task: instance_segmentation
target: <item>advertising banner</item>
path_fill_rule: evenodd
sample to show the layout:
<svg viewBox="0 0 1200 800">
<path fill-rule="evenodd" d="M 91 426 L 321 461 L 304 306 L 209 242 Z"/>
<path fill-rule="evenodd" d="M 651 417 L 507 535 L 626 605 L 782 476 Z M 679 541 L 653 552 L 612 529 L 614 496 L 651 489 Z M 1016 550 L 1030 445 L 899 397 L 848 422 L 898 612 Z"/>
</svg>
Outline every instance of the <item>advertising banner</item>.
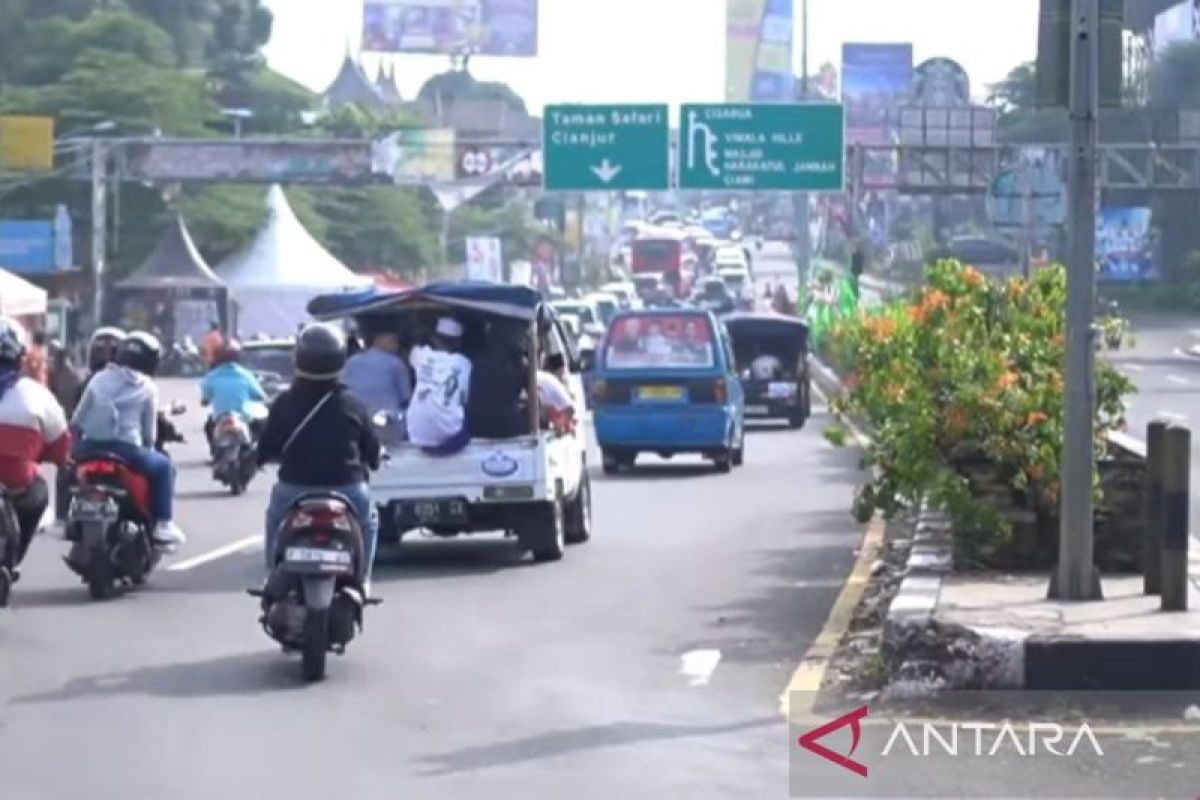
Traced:
<svg viewBox="0 0 1200 800">
<path fill-rule="evenodd" d="M 925 61 L 915 68 L 912 86 L 912 101 L 918 105 L 939 108 L 964 107 L 971 105 L 969 76 L 961 65 L 949 58 L 934 58 Z"/>
<path fill-rule="evenodd" d="M 50 117 L 28 116 L 0 116 L 0 169 L 19 171 L 46 171 L 52 169 L 54 161 L 54 120 Z"/>
<path fill-rule="evenodd" d="M 499 283 L 503 281 L 502 240 L 497 237 L 467 237 L 466 242 L 466 276 L 467 280 L 492 282 Z"/>
<path fill-rule="evenodd" d="M 538 0 L 364 0 L 363 48 L 368 51 L 437 54 L 474 54 L 490 56 L 536 57 L 538 48 Z"/>
<path fill-rule="evenodd" d="M 881 132 L 891 133 L 897 125 L 897 108 L 906 101 L 913 78 L 913 49 L 911 44 L 862 44 L 848 43 L 843 45 L 842 58 L 842 97 L 846 112 L 847 140 L 849 144 L 878 142 Z"/>
<path fill-rule="evenodd" d="M 344 142 L 255 142 L 242 140 L 204 143 L 177 141 L 134 142 L 125 146 L 126 157 L 125 170 L 128 178 L 150 181 L 288 183 L 326 184 L 364 182 L 371 180 L 371 148 L 367 143 Z"/>
<path fill-rule="evenodd" d="M 390 176 L 395 183 L 405 184 L 438 182 L 452 182 L 456 179 L 457 155 L 454 130 L 449 129 L 400 130 L 383 139 L 377 140 L 372 146 L 372 172 L 378 175 Z"/>
<path fill-rule="evenodd" d="M 730 102 L 789 102 L 795 99 L 795 82 L 793 70 L 794 0 L 727 0 L 726 73 L 726 100 Z"/>
<path fill-rule="evenodd" d="M 1156 280 L 1159 276 L 1154 257 L 1154 246 L 1151 228 L 1151 208 L 1105 208 L 1097 218 L 1096 247 L 1098 266 L 1098 279 L 1104 281 L 1131 281 Z"/>
<path fill-rule="evenodd" d="M 0 267 L 19 273 L 44 273 L 52 271 L 55 267 L 55 247 L 54 224 L 51 220 L 28 221 L 24 220 L 0 220 Z"/>
</svg>

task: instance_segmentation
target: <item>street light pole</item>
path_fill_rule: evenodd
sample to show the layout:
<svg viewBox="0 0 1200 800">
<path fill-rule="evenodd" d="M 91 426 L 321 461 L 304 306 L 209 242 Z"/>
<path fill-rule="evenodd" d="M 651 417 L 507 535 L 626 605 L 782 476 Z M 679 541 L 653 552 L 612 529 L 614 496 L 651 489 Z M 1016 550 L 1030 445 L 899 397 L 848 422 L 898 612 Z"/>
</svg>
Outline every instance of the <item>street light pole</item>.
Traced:
<svg viewBox="0 0 1200 800">
<path fill-rule="evenodd" d="M 1071 155 L 1069 192 L 1070 210 L 1070 248 L 1067 281 L 1066 340 L 1066 390 L 1059 556 L 1059 562 L 1050 586 L 1050 598 L 1062 600 L 1097 600 L 1103 595 L 1094 563 L 1094 522 L 1093 499 L 1094 451 L 1093 439 L 1094 375 L 1093 319 L 1095 286 L 1095 234 L 1097 131 L 1099 108 L 1099 0 L 1073 0 L 1071 21 L 1070 140 Z"/>
<path fill-rule="evenodd" d="M 798 301 L 805 289 L 805 277 L 811 278 L 812 243 L 811 236 L 810 203 L 809 193 L 801 192 L 794 195 L 797 254 L 797 290 L 795 294 Z M 808 0 L 801 0 L 801 18 L 802 22 L 801 45 L 801 75 L 800 102 L 809 102 L 809 75 L 808 66 L 809 32 Z"/>
</svg>

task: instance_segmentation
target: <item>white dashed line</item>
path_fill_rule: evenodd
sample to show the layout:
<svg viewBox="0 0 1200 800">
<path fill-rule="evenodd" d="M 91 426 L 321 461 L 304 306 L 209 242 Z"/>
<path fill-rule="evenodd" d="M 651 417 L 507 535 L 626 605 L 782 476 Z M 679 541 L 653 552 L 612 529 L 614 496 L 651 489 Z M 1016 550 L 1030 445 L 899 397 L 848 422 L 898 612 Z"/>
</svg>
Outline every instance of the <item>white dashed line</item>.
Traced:
<svg viewBox="0 0 1200 800">
<path fill-rule="evenodd" d="M 721 651 L 716 649 L 702 649 L 683 653 L 680 657 L 680 674 L 688 678 L 690 687 L 698 687 L 707 685 L 721 658 Z"/>
<path fill-rule="evenodd" d="M 179 572 L 187 571 L 214 561 L 249 550 L 255 545 L 261 546 L 263 535 L 257 534 L 231 543 L 195 557 L 172 564 L 166 571 Z"/>
<path fill-rule="evenodd" d="M 1158 417 L 1172 421 L 1179 422 L 1185 422 L 1188 418 L 1184 415 L 1175 413 L 1173 412 L 1161 411 L 1157 413 Z"/>
<path fill-rule="evenodd" d="M 1172 374 L 1169 374 L 1165 376 L 1167 381 L 1179 385 L 1189 385 L 1190 382 L 1184 377 Z"/>
<path fill-rule="evenodd" d="M 1141 365 L 1135 364 L 1123 364 L 1119 366 L 1128 371 L 1140 373 L 1145 371 L 1145 367 Z"/>
</svg>

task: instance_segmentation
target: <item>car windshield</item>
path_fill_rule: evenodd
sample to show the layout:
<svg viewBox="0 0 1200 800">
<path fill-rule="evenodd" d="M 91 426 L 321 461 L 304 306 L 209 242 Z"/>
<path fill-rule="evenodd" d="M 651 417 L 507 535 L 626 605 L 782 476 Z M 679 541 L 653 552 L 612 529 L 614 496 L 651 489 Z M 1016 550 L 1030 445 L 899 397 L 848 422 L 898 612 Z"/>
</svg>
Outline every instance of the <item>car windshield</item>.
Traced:
<svg viewBox="0 0 1200 800">
<path fill-rule="evenodd" d="M 293 352 L 292 347 L 282 347 L 266 348 L 245 348 L 243 352 L 243 364 L 249 370 L 260 373 L 270 373 L 279 376 L 285 380 L 291 380 L 294 375 Z"/>
<path fill-rule="evenodd" d="M 661 369 L 667 370 L 712 368 L 715 364 L 714 337 L 708 318 L 693 314 L 655 314 L 620 318 L 616 320 L 607 340 L 605 364 L 611 370 Z"/>
</svg>

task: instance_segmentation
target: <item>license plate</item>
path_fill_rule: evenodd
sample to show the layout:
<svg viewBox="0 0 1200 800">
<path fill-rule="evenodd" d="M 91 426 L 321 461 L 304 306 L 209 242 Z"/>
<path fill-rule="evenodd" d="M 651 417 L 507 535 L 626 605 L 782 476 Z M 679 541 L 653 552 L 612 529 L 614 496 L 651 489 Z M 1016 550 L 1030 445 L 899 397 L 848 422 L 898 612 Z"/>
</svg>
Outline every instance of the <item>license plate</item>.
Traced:
<svg viewBox="0 0 1200 800">
<path fill-rule="evenodd" d="M 286 549 L 285 557 L 286 561 L 295 563 L 316 564 L 324 564 L 346 566 L 351 565 L 352 561 L 351 553 L 344 551 L 331 550 L 312 548 L 290 547 Z"/>
<path fill-rule="evenodd" d="M 682 387 L 645 386 L 639 388 L 638 393 L 639 399 L 646 400 L 681 400 L 684 396 L 684 391 Z"/>
<path fill-rule="evenodd" d="M 114 514 L 115 510 L 108 500 L 96 500 L 76 498 L 72 502 L 70 509 L 70 516 L 77 518 L 94 519 L 106 517 Z"/>
<path fill-rule="evenodd" d="M 772 399 L 785 399 L 791 397 L 795 394 L 795 390 L 793 384 L 781 382 L 776 383 L 771 383 L 768 388 L 768 396 Z"/>
<path fill-rule="evenodd" d="M 465 501 L 457 499 L 453 500 L 439 500 L 417 501 L 401 504 L 398 508 L 397 515 L 402 522 L 413 522 L 425 525 L 444 523 L 464 522 L 467 518 L 467 509 Z"/>
<path fill-rule="evenodd" d="M 750 414 L 769 414 L 769 406 L 765 405 L 747 405 L 745 409 L 745 413 Z"/>
</svg>

